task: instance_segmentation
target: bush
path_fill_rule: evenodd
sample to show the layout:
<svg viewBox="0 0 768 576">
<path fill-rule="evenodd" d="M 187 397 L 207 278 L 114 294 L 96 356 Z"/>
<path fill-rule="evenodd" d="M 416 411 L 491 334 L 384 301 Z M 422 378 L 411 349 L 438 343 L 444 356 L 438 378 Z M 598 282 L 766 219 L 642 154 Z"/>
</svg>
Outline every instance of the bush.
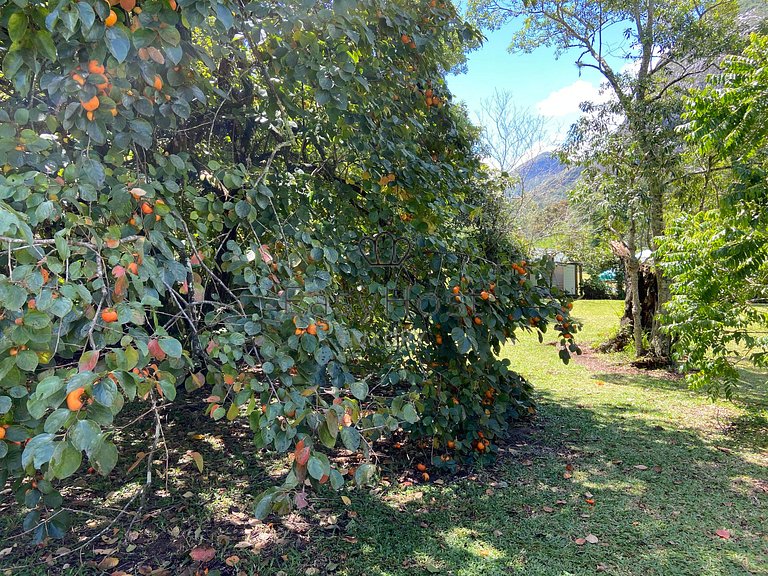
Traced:
<svg viewBox="0 0 768 576">
<path fill-rule="evenodd" d="M 581 290 L 582 298 L 589 300 L 614 299 L 617 297 L 616 292 L 608 283 L 602 281 L 596 277 L 592 277 L 581 282 Z"/>
<path fill-rule="evenodd" d="M 422 2 L 399 5 L 378 1 L 241 5 L 192 0 L 115 5 L 83 0 L 53 7 L 10 3 L 0 7 L 11 46 L 4 59 L 5 94 L 0 113 L 0 236 L 8 251 L 0 266 L 0 431 L 0 483 L 9 478 L 18 500 L 30 509 L 23 526 L 38 540 L 63 534 L 67 522 L 59 489 L 89 466 L 108 477 L 118 463 L 117 431 L 125 403 L 140 404 L 145 418 L 156 418 L 161 407 L 181 396 L 200 402 L 213 420 L 248 418 L 258 448 L 292 456 L 292 469 L 283 486 L 269 490 L 254 509 L 257 516 L 291 508 L 291 491 L 303 483 L 341 487 L 345 480 L 331 459 L 339 446 L 363 454 L 354 479 L 361 485 L 373 480 L 370 441 L 400 430 L 439 441 L 456 437 L 459 458 L 478 453 L 472 434 L 495 437 L 512 417 L 529 412 L 528 387 L 493 355 L 518 329 L 557 330 L 563 360 L 576 351 L 567 305 L 535 285 L 536 268 L 518 260 L 488 261 L 479 238 L 477 206 L 489 181 L 472 149 L 475 141 L 462 111 L 451 105 L 443 74 L 459 61 L 463 44 L 480 36 L 460 20 L 451 5 Z M 158 437 L 147 439 L 147 453 L 157 445 Z"/>
</svg>

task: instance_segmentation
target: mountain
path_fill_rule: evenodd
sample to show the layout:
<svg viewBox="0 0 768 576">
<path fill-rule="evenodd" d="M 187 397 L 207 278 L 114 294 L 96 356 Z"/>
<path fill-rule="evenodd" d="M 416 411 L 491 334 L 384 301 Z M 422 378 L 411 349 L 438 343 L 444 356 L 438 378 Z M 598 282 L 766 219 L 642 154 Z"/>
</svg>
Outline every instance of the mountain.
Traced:
<svg viewBox="0 0 768 576">
<path fill-rule="evenodd" d="M 565 199 L 569 190 L 573 188 L 582 171 L 580 167 L 569 166 L 562 163 L 557 156 L 549 152 L 540 154 L 523 164 L 512 173 L 520 179 L 520 184 L 516 185 L 511 192 L 512 197 L 518 197 L 522 195 L 532 198 L 538 205 L 543 206 Z"/>
</svg>

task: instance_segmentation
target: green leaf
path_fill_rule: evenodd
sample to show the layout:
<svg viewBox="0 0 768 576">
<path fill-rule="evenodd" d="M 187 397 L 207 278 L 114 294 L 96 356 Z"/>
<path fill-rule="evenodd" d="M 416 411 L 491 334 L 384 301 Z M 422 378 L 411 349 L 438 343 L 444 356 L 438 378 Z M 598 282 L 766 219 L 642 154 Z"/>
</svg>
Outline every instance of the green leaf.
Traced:
<svg viewBox="0 0 768 576">
<path fill-rule="evenodd" d="M 159 33 L 162 39 L 167 43 L 173 46 L 177 46 L 181 39 L 179 31 L 175 28 L 170 26 L 168 27 L 159 29 Z"/>
<path fill-rule="evenodd" d="M 59 431 L 73 413 L 68 408 L 59 408 L 50 414 L 46 420 L 44 426 L 44 431 L 47 433 L 53 434 Z"/>
<path fill-rule="evenodd" d="M 130 39 L 123 24 L 118 24 L 108 29 L 107 28 L 105 36 L 107 48 L 119 63 L 121 63 L 126 59 L 131 45 Z"/>
<path fill-rule="evenodd" d="M 26 302 L 27 298 L 27 291 L 17 285 L 0 281 L 0 301 L 5 309 L 12 311 L 19 311 Z"/>
<path fill-rule="evenodd" d="M 0 396 L 0 414 L 4 414 L 8 412 L 11 408 L 12 404 L 12 399 L 8 396 Z"/>
<path fill-rule="evenodd" d="M 81 451 L 76 449 L 69 441 L 63 441 L 58 443 L 54 452 L 51 458 L 50 464 L 51 470 L 56 478 L 63 479 L 69 477 L 80 467 L 82 460 L 82 455 Z"/>
<path fill-rule="evenodd" d="M 55 245 L 60 258 L 62 261 L 66 261 L 69 258 L 71 253 L 69 245 L 64 235 L 66 231 L 63 230 L 55 234 L 54 237 Z"/>
<path fill-rule="evenodd" d="M 409 403 L 402 408 L 400 415 L 402 419 L 411 424 L 414 424 L 420 420 L 420 418 L 413 404 Z"/>
<path fill-rule="evenodd" d="M 359 431 L 355 427 L 344 426 L 341 430 L 340 434 L 341 436 L 342 442 L 346 448 L 352 451 L 357 451 L 360 445 L 361 439 Z"/>
<path fill-rule="evenodd" d="M 38 383 L 33 394 L 38 399 L 46 399 L 65 388 L 64 382 L 62 379 L 56 376 L 48 376 Z"/>
<path fill-rule="evenodd" d="M 115 466 L 118 458 L 118 453 L 115 445 L 101 436 L 92 448 L 89 460 L 98 473 L 104 476 L 108 475 Z"/>
<path fill-rule="evenodd" d="M 320 454 L 312 454 L 307 465 L 307 469 L 311 477 L 315 478 L 317 480 L 321 479 L 325 475 L 330 473 L 330 466 L 328 461 L 323 459 Z"/>
<path fill-rule="evenodd" d="M 330 471 L 330 481 L 331 485 L 334 490 L 338 490 L 342 488 L 344 484 L 344 480 L 343 476 L 335 468 Z"/>
<path fill-rule="evenodd" d="M 351 383 L 350 386 L 350 390 L 354 397 L 361 401 L 362 401 L 368 396 L 369 390 L 368 383 L 364 380 Z"/>
<path fill-rule="evenodd" d="M 227 31 L 232 27 L 234 22 L 233 17 L 231 10 L 221 3 L 216 3 L 216 12 L 218 21 L 222 23 Z"/>
<path fill-rule="evenodd" d="M 158 382 L 163 393 L 164 395 L 169 401 L 174 401 L 178 392 L 174 383 L 166 379 L 162 379 Z"/>
<path fill-rule="evenodd" d="M 19 351 L 16 357 L 16 364 L 18 368 L 27 372 L 33 372 L 37 368 L 39 360 L 37 354 L 30 350 Z"/>
<path fill-rule="evenodd" d="M 263 492 L 257 499 L 254 508 L 254 515 L 256 519 L 261 520 L 265 519 L 272 511 L 272 505 L 277 493 L 277 488 L 271 487 Z"/>
<path fill-rule="evenodd" d="M 331 434 L 327 422 L 323 422 L 318 431 L 318 433 L 321 443 L 328 448 L 331 449 L 335 447 L 337 435 Z"/>
<path fill-rule="evenodd" d="M 28 28 L 28 17 L 23 12 L 16 12 L 9 17 L 8 22 L 8 34 L 13 42 L 18 42 L 23 38 Z"/>
<path fill-rule="evenodd" d="M 57 61 L 57 51 L 51 35 L 47 30 L 38 30 L 35 34 L 35 43 L 45 54 L 51 61 Z"/>
<path fill-rule="evenodd" d="M 92 7 L 87 2 L 83 1 L 77 2 L 77 6 L 79 13 L 81 23 L 84 32 L 89 30 L 93 25 L 95 21 L 95 13 Z"/>
<path fill-rule="evenodd" d="M 160 348 L 169 356 L 173 358 L 180 358 L 183 352 L 181 343 L 174 338 L 170 337 L 161 337 L 159 341 Z"/>
<path fill-rule="evenodd" d="M 26 445 L 22 454 L 21 461 L 23 468 L 31 464 L 38 469 L 49 461 L 55 449 L 54 434 L 39 434 L 31 439 Z"/>
<path fill-rule="evenodd" d="M 68 437 L 74 447 L 85 452 L 90 456 L 92 449 L 101 436 L 101 431 L 99 426 L 94 422 L 90 420 L 79 420 L 68 430 Z"/>
<path fill-rule="evenodd" d="M 50 317 L 45 313 L 38 310 L 29 310 L 25 312 L 23 319 L 25 326 L 34 330 L 39 330 L 45 328 L 50 325 L 51 321 Z"/>
</svg>

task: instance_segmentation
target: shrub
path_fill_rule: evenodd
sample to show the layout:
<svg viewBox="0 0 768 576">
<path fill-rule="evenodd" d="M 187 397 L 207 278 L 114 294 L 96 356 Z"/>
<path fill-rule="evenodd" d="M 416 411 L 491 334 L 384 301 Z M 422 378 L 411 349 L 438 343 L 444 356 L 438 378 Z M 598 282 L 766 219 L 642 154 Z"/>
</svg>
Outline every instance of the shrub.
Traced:
<svg viewBox="0 0 768 576">
<path fill-rule="evenodd" d="M 588 300 L 609 299 L 616 299 L 616 291 L 607 283 L 596 277 L 592 277 L 585 280 L 581 283 L 581 294 L 583 298 Z"/>
</svg>

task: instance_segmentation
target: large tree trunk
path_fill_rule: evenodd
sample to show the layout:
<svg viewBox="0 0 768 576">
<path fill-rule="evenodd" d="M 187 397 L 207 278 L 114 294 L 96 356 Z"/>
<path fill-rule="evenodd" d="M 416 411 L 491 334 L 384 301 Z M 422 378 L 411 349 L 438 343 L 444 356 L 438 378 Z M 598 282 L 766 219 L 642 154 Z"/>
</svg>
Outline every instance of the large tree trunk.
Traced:
<svg viewBox="0 0 768 576">
<path fill-rule="evenodd" d="M 654 305 L 653 320 L 651 330 L 651 345 L 654 355 L 662 360 L 670 357 L 670 337 L 662 332 L 660 320 L 663 306 L 669 301 L 670 296 L 669 283 L 659 266 L 655 264 L 654 269 L 656 275 L 657 291 L 657 297 Z M 652 167 L 646 177 L 650 195 L 650 226 L 653 237 L 653 247 L 655 256 L 659 241 L 663 236 L 665 231 L 664 218 L 664 195 L 663 184 L 657 171 Z"/>
<path fill-rule="evenodd" d="M 619 257 L 624 264 L 626 272 L 626 292 L 624 313 L 621 320 L 621 329 L 615 337 L 598 347 L 599 352 L 622 351 L 632 340 L 635 344 L 635 348 L 638 356 L 644 353 L 643 336 L 651 335 L 658 303 L 658 284 L 656 271 L 647 264 L 641 264 L 635 256 L 635 252 L 630 250 L 628 245 L 622 242 L 610 242 L 613 253 Z"/>
<path fill-rule="evenodd" d="M 631 292 L 631 324 L 636 357 L 642 357 L 645 353 L 642 336 L 643 332 L 642 322 L 641 318 L 642 314 L 639 281 L 639 275 L 640 265 L 636 255 L 636 229 L 633 221 L 628 235 L 627 246 L 627 255 L 625 261 L 625 266 L 628 285 L 627 293 Z"/>
</svg>

